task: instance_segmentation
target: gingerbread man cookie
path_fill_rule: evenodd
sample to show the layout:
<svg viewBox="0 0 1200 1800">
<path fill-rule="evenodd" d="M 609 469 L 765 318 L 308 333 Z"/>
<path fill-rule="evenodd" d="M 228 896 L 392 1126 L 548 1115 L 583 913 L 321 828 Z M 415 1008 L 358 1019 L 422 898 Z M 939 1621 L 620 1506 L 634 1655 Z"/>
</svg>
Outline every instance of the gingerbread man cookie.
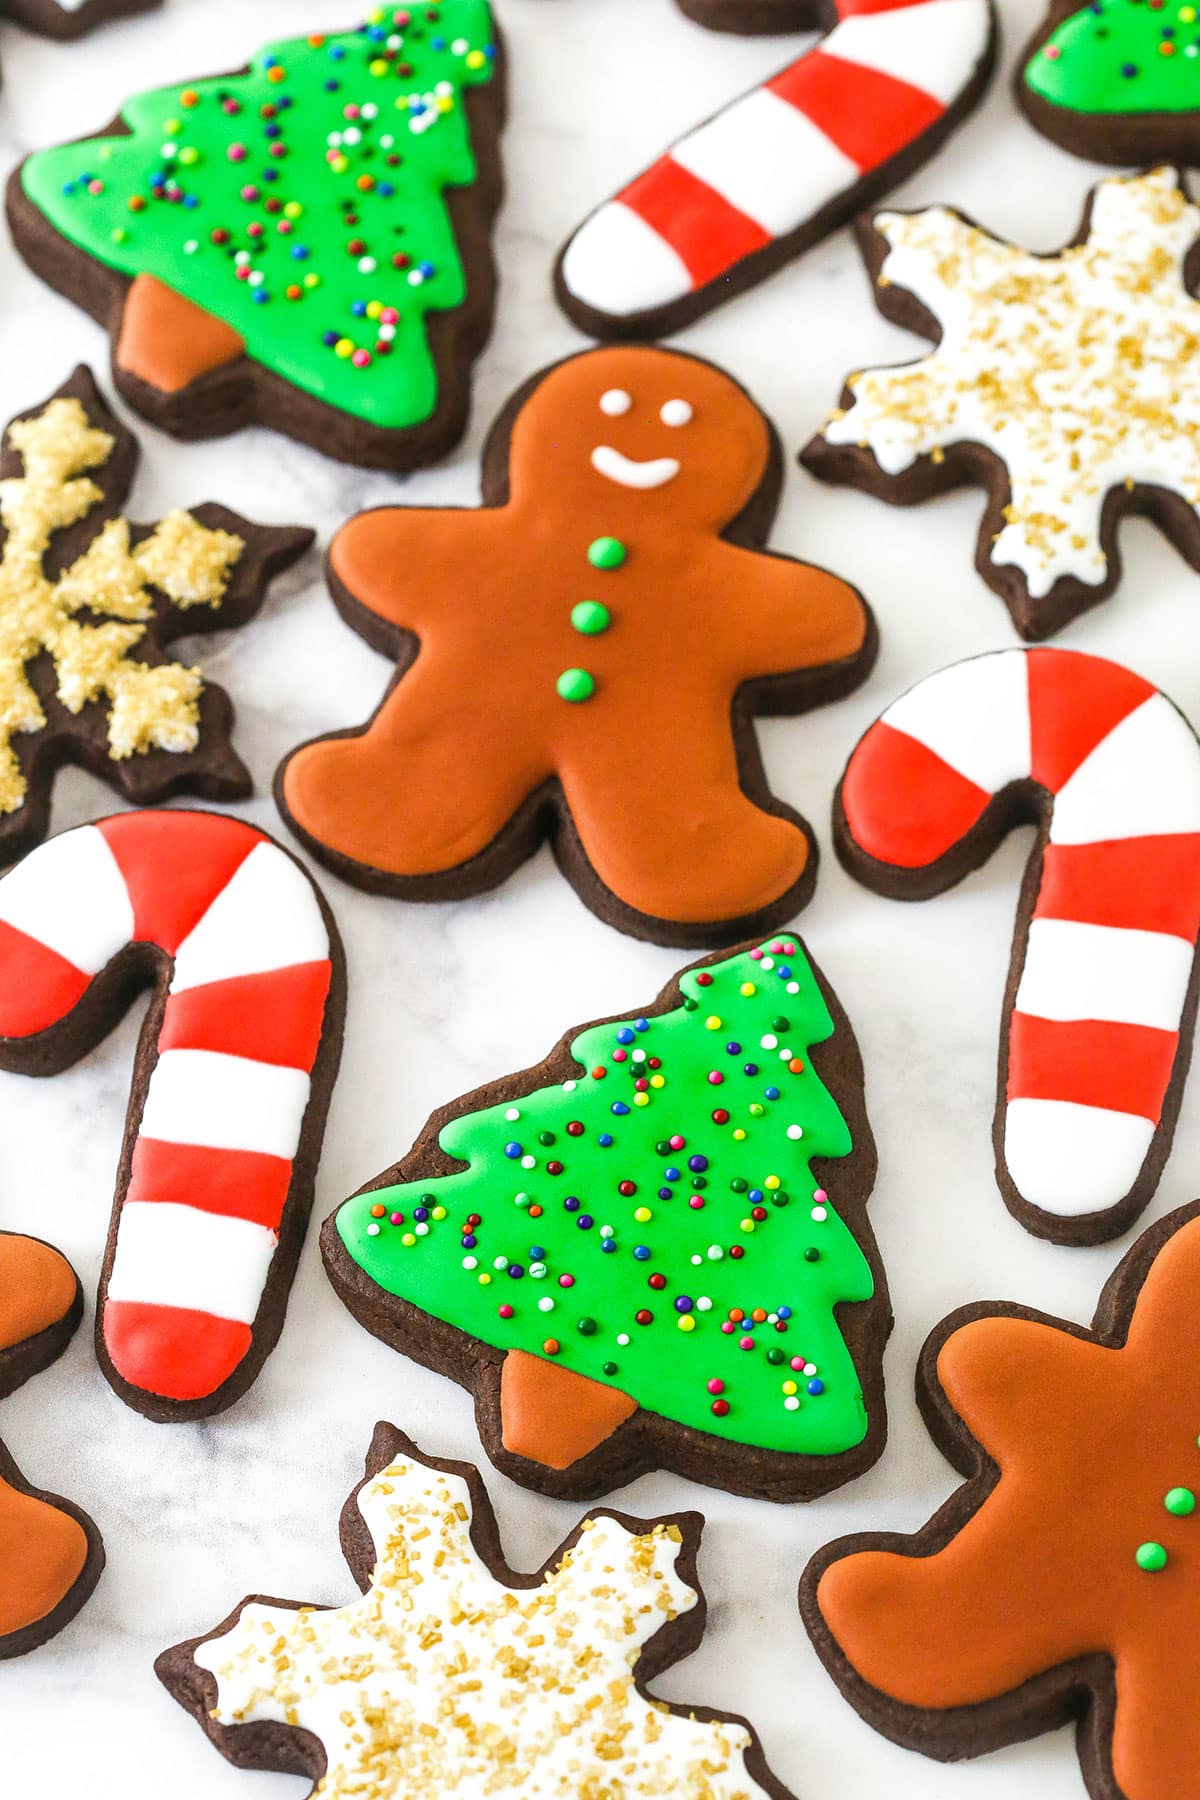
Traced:
<svg viewBox="0 0 1200 1800">
<path fill-rule="evenodd" d="M 102 23 L 156 8 L 162 0 L 4 0 L 3 13 L 8 17 L 46 36 L 64 40 L 78 38 Z"/>
<path fill-rule="evenodd" d="M 762 549 L 778 500 L 782 463 L 774 430 L 744 390 L 714 365 L 655 348 L 586 352 L 534 377 L 501 414 L 484 452 L 482 510 L 386 508 L 360 515 L 337 535 L 330 554 L 330 587 L 347 623 L 398 662 L 397 675 L 369 725 L 310 742 L 291 754 L 277 776 L 279 806 L 313 854 L 356 885 L 414 900 L 452 899 L 497 885 L 549 835 L 564 871 L 592 910 L 632 934 L 667 943 L 716 944 L 778 925 L 807 901 L 816 875 L 816 849 L 809 827 L 767 788 L 751 721 L 754 712 L 796 712 L 847 693 L 866 677 L 877 649 L 873 618 L 857 591 L 829 573 Z"/>
<path fill-rule="evenodd" d="M 818 1653 L 852 1705 L 884 1736 L 944 1761 L 974 1756 L 1077 1720 L 1079 1755 L 1092 1800 L 1158 1800 L 1197 1793 L 1200 1674 L 1194 1625 L 1200 1594 L 1200 1313 L 1195 1305 L 1200 1259 L 1200 1205 L 1177 1211 L 1141 1237 L 1104 1290 L 1091 1330 L 1014 1305 L 967 1306 L 935 1328 L 918 1364 L 918 1398 L 939 1448 L 969 1479 L 914 1536 L 867 1532 L 829 1545 L 812 1560 L 801 1585 L 801 1608 Z"/>
<path fill-rule="evenodd" d="M 0 1442 L 0 1661 L 31 1651 L 62 1630 L 90 1597 L 104 1565 L 103 1547 L 95 1524 L 72 1503 L 30 1486 Z M 61 1356 L 82 1316 L 82 1293 L 74 1269 L 59 1252 L 38 1239 L 0 1232 L 0 1398 L 10 1393 Z"/>
</svg>

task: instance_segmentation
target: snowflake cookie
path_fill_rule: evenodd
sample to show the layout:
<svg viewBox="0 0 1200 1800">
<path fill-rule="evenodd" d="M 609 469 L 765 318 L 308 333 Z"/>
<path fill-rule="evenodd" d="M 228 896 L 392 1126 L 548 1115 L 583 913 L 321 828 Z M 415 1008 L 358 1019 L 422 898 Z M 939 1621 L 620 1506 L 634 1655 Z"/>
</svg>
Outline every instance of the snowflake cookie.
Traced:
<svg viewBox="0 0 1200 1800">
<path fill-rule="evenodd" d="M 257 612 L 271 578 L 298 558 L 313 539 L 306 529 L 260 527 L 215 504 L 167 514 L 154 528 L 133 525 L 121 514 L 138 457 L 135 439 L 109 412 L 87 368 L 80 368 L 46 403 L 9 424 L 0 456 L 0 521 L 4 529 L 0 568 L 0 861 L 9 862 L 45 838 L 54 773 L 66 762 L 80 763 L 133 803 L 144 804 L 184 791 L 226 801 L 251 792 L 250 775 L 229 744 L 234 709 L 224 691 L 205 682 L 199 669 L 169 659 L 165 651 L 174 640 L 244 624 Z"/>
<path fill-rule="evenodd" d="M 479 1476 L 471 1466 L 425 1457 L 401 1431 L 381 1423 L 367 1457 L 366 1476 L 342 1510 L 341 1543 L 364 1598 L 334 1609 L 248 1598 L 212 1633 L 164 1652 L 155 1665 L 160 1678 L 233 1764 L 311 1775 L 320 1794 L 366 1800 L 421 1800 L 431 1795 L 526 1796 L 533 1800 L 741 1800 L 789 1800 L 746 1722 L 702 1707 L 672 1706 L 647 1694 L 644 1683 L 700 1644 L 706 1611 L 694 1570 L 702 1519 L 695 1512 L 651 1522 L 601 1510 L 586 1517 L 537 1574 L 517 1576 L 504 1562 L 494 1517 Z"/>
<path fill-rule="evenodd" d="M 801 455 L 806 466 L 824 479 L 846 482 L 893 503 L 912 504 L 959 485 L 982 484 L 989 494 L 975 564 L 986 582 L 1003 598 L 1021 635 L 1033 641 L 1048 636 L 1115 590 L 1121 575 L 1116 526 L 1124 514 L 1137 511 L 1154 519 L 1193 566 L 1200 567 L 1200 459 L 1200 308 L 1191 294 L 1192 252 L 1200 236 L 1200 214 L 1173 168 L 1160 168 L 1134 176 L 1108 178 L 1092 191 L 1078 238 L 1055 255 L 1037 255 L 997 239 L 948 207 L 878 215 L 862 227 L 864 253 L 884 316 L 936 340 L 936 350 L 909 365 L 864 370 L 848 377 L 842 404 Z"/>
</svg>

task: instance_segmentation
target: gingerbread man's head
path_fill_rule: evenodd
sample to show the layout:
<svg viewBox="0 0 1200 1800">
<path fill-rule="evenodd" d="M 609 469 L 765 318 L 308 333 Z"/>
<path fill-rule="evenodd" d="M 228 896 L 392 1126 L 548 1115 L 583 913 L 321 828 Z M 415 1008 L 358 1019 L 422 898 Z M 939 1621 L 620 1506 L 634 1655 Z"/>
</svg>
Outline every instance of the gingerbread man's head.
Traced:
<svg viewBox="0 0 1200 1800">
<path fill-rule="evenodd" d="M 704 361 L 658 348 L 633 346 L 600 349 L 577 356 L 553 368 L 533 389 L 512 422 L 509 461 L 510 495 L 516 506 L 535 506 L 548 513 L 618 520 L 631 532 L 652 522 L 719 532 L 732 523 L 761 489 L 772 454 L 771 429 L 748 395 L 729 376 Z"/>
</svg>

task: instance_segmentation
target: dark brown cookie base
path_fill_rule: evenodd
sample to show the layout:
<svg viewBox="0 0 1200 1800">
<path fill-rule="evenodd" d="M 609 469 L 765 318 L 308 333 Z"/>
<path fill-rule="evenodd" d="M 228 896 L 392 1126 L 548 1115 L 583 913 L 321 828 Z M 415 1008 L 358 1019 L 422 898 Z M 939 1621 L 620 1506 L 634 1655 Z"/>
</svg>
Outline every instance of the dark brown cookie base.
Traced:
<svg viewBox="0 0 1200 1800">
<path fill-rule="evenodd" d="M 853 445 L 832 445 L 817 433 L 800 453 L 800 463 L 823 481 L 850 486 L 893 505 L 911 506 L 964 486 L 981 486 L 988 497 L 976 544 L 975 567 L 982 580 L 1002 599 L 1021 638 L 1036 643 L 1053 635 L 1113 594 L 1123 576 L 1117 529 L 1124 516 L 1140 515 L 1155 523 L 1189 565 L 1200 571 L 1200 521 L 1186 501 L 1162 488 L 1133 482 L 1109 489 L 1103 503 L 1100 538 L 1108 569 L 1102 582 L 1088 585 L 1072 577 L 1059 577 L 1046 596 L 1032 597 L 1024 573 L 1014 565 L 992 564 L 989 551 L 1005 523 L 1004 513 L 1012 498 L 1006 464 L 988 447 L 963 440 L 935 454 L 924 454 L 898 476 L 884 473 L 870 449 Z M 928 309 L 906 289 L 879 280 L 889 246 L 870 215 L 862 216 L 855 227 L 879 312 L 891 322 L 941 344 L 941 326 Z M 1200 246 L 1189 252 L 1183 275 L 1190 292 L 1200 283 Z M 1087 240 L 1096 189 L 1089 194 L 1078 231 L 1065 249 Z M 972 217 L 951 208 L 953 215 L 975 229 L 982 229 Z M 854 398 L 847 383 L 843 388 L 839 404 L 850 407 Z M 1044 254 L 1044 261 L 1062 254 L 1058 251 Z"/>
<path fill-rule="evenodd" d="M 589 1501 L 657 1468 L 740 1495 L 779 1502 L 816 1499 L 863 1474 L 882 1456 L 887 1434 L 881 1357 L 893 1323 L 886 1277 L 866 1210 L 878 1160 L 865 1106 L 861 1057 L 847 1017 L 812 958 L 808 959 L 836 1028 L 831 1040 L 811 1049 L 810 1060 L 848 1122 L 853 1144 L 851 1155 L 836 1160 L 839 1211 L 868 1261 L 876 1288 L 872 1299 L 838 1307 L 838 1322 L 862 1384 L 869 1425 L 862 1443 L 835 1456 L 812 1457 L 742 1446 L 639 1408 L 600 1445 L 564 1469 L 553 1469 L 505 1448 L 501 1410 L 502 1353 L 382 1289 L 349 1257 L 336 1226 L 336 1211 L 323 1223 L 320 1241 L 327 1274 L 347 1309 L 375 1336 L 403 1354 L 451 1378 L 474 1395 L 478 1432 L 491 1462 L 519 1484 L 555 1498 Z M 579 1074 L 570 1047 L 587 1024 L 568 1031 L 541 1064 L 488 1084 L 433 1113 L 410 1153 L 358 1191 L 436 1178 L 459 1167 L 440 1147 L 439 1134 L 451 1120 L 512 1100 Z M 678 975 L 640 1015 L 652 1019 L 680 1005 Z M 711 955 L 692 967 L 702 968 L 719 959 Z"/>
<path fill-rule="evenodd" d="M 5 0 L 4 13 L 14 21 L 46 36 L 65 41 L 74 40 L 103 24 L 157 8 L 162 0 L 87 0 L 75 11 L 66 10 L 51 0 Z"/>
<path fill-rule="evenodd" d="M 500 140 L 506 116 L 506 79 L 503 37 L 495 30 L 497 52 L 491 81 L 464 91 L 476 151 L 477 179 L 469 189 L 447 188 L 445 198 L 466 271 L 468 296 L 461 307 L 429 315 L 427 330 L 437 374 L 438 403 L 433 414 L 419 425 L 400 429 L 378 428 L 312 396 L 247 356 L 204 374 L 179 391 L 164 392 L 121 365 L 119 349 L 131 279 L 98 262 L 52 226 L 25 193 L 19 164 L 7 185 L 6 208 L 13 239 L 25 262 L 50 286 L 82 306 L 110 333 L 113 383 L 131 408 L 170 434 L 185 441 L 227 435 L 257 422 L 345 463 L 406 473 L 441 459 L 460 441 L 469 422 L 471 369 L 492 334 L 497 286 L 490 231 L 503 197 Z M 129 133 L 120 115 L 109 126 L 83 140 Z"/>
<path fill-rule="evenodd" d="M 251 1595 L 211 1632 L 162 1652 L 154 1670 L 171 1695 L 191 1714 L 223 1756 L 237 1767 L 304 1774 L 316 1783 L 326 1773 L 325 1748 L 312 1733 L 268 1721 L 225 1726 L 210 1716 L 218 1698 L 215 1677 L 194 1663 L 197 1646 L 228 1633 L 247 1605 L 259 1603 L 298 1611 L 298 1603 Z M 366 1460 L 365 1476 L 349 1496 L 341 1515 L 339 1539 L 352 1575 L 362 1593 L 369 1589 L 374 1567 L 374 1548 L 356 1502 L 363 1487 L 398 1457 L 409 1457 L 434 1470 L 465 1480 L 472 1495 L 471 1541 L 480 1558 L 498 1582 L 518 1591 L 539 1588 L 582 1534 L 586 1520 L 576 1527 L 534 1574 L 516 1573 L 505 1560 L 495 1516 L 484 1484 L 473 1465 L 424 1455 L 406 1434 L 389 1424 L 377 1424 Z M 695 1568 L 704 1518 L 695 1511 L 649 1520 L 602 1508 L 588 1517 L 612 1517 L 626 1530 L 642 1536 L 660 1525 L 677 1525 L 683 1540 L 676 1566 L 681 1579 L 699 1596 L 695 1608 L 665 1622 L 646 1644 L 635 1664 L 634 1684 L 644 1699 L 650 1698 L 645 1689 L 656 1676 L 694 1651 L 704 1636 L 707 1604 Z M 666 1711 L 707 1722 L 718 1721 L 745 1729 L 752 1741 L 745 1753 L 748 1772 L 774 1800 L 791 1800 L 791 1795 L 768 1766 L 754 1727 L 740 1716 L 698 1706 L 654 1702 Z"/>
</svg>

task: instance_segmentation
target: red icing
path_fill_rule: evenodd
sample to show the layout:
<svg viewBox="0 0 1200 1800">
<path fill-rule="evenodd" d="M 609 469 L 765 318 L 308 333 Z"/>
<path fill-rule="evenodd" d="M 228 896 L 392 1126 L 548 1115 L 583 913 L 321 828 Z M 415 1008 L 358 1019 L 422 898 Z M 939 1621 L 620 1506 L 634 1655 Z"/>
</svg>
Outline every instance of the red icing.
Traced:
<svg viewBox="0 0 1200 1800">
<path fill-rule="evenodd" d="M 290 1160 L 261 1153 L 172 1143 L 142 1136 L 135 1143 L 126 1202 L 170 1203 L 245 1220 L 276 1230 L 279 1225 L 291 1182 L 293 1165 Z"/>
<path fill-rule="evenodd" d="M 1033 778 L 1055 794 L 1091 752 L 1122 719 L 1157 691 L 1146 680 L 1111 662 L 1086 655 L 1049 649 L 1026 652 L 1030 711 Z"/>
<path fill-rule="evenodd" d="M 27 1038 L 57 1023 L 78 1003 L 92 979 L 55 951 L 0 920 L 0 1037 Z"/>
<path fill-rule="evenodd" d="M 212 982 L 169 996 L 158 1046 L 162 1050 L 188 1048 L 239 1055 L 261 1062 L 310 1070 L 319 1047 L 331 974 L 329 961 L 293 965 L 284 969 Z"/>
<path fill-rule="evenodd" d="M 695 286 L 702 286 L 725 273 L 733 264 L 768 245 L 772 236 L 701 180 L 667 155 L 633 182 L 620 198 L 670 245 L 685 264 Z"/>
<path fill-rule="evenodd" d="M 924 90 L 862 64 L 848 61 L 817 48 L 766 84 L 768 89 L 801 111 L 863 172 L 876 168 L 935 125 L 945 111 L 943 104 Z"/>
<path fill-rule="evenodd" d="M 1183 835 L 1125 839 L 1080 845 L 1046 845 L 1042 882 L 1033 916 L 1173 934 L 1192 942 L 1200 933 L 1200 835 Z"/>
<path fill-rule="evenodd" d="M 856 846 L 868 855 L 899 868 L 915 869 L 928 866 L 950 850 L 983 814 L 992 796 L 956 771 L 921 743 L 880 720 L 868 731 L 852 757 L 842 784 L 842 805 Z"/>
<path fill-rule="evenodd" d="M 215 1392 L 237 1368 L 251 1347 L 251 1327 L 202 1312 L 143 1303 L 108 1301 L 103 1310 L 103 1339 L 116 1373 L 130 1385 L 168 1399 L 186 1401 L 202 1399 Z"/>
<path fill-rule="evenodd" d="M 266 840 L 260 832 L 234 819 L 208 813 L 162 811 L 150 816 L 131 813 L 108 818 L 97 824 L 120 868 L 133 904 L 135 923 L 134 941 L 155 943 L 172 955 L 253 849 Z"/>
<path fill-rule="evenodd" d="M 1134 1114 L 1158 1122 L 1179 1045 L 1178 1033 L 1144 1026 L 1096 1020 L 1054 1021 L 1014 1012 L 1011 1021 L 1009 1056 L 1008 1098 L 1051 1099 Z"/>
</svg>

